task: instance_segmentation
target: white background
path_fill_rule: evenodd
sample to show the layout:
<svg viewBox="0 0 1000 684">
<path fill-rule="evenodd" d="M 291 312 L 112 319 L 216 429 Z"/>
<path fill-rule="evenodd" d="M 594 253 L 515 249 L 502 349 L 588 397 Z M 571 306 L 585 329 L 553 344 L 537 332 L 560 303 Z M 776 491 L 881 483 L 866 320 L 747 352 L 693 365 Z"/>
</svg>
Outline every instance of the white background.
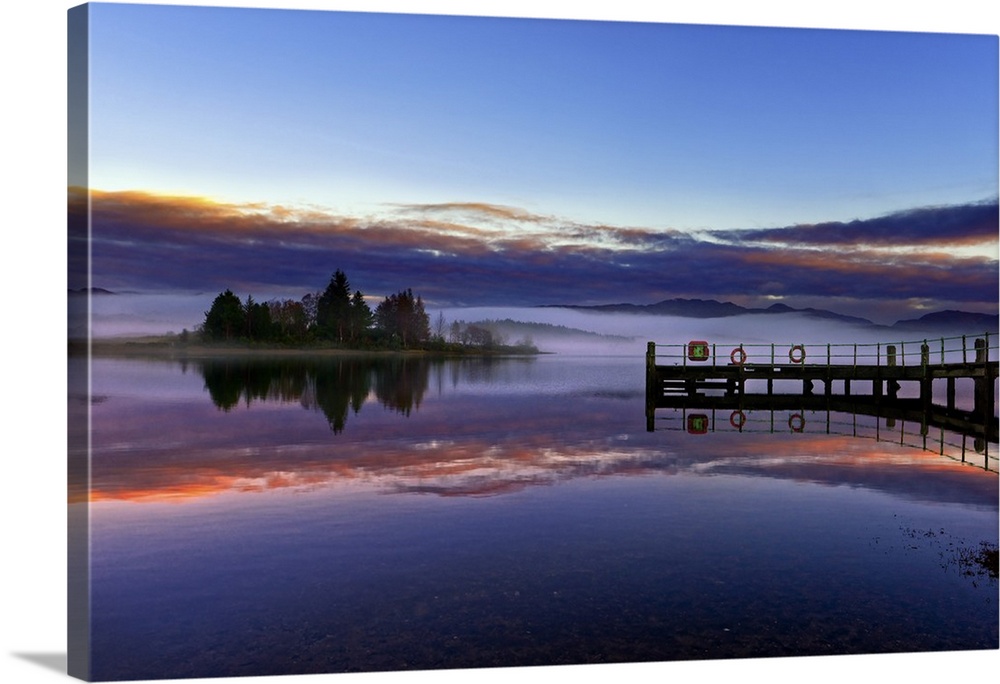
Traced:
<svg viewBox="0 0 1000 684">
<path fill-rule="evenodd" d="M 2 194 L 7 210 L 0 219 L 4 311 L 0 315 L 3 350 L 2 423 L 5 440 L 0 452 L 3 497 L 0 591 L 0 681 L 22 683 L 62 681 L 65 677 L 66 534 L 65 339 L 66 259 L 66 12 L 74 3 L 45 0 L 16 1 L 5 6 L 0 23 L 2 148 Z M 952 0 L 935 3 L 843 0 L 806 3 L 762 0 L 751 2 L 702 0 L 679 7 L 642 0 L 556 2 L 552 0 L 487 0 L 402 2 L 314 0 L 247 2 L 204 2 L 216 5 L 522 16 L 780 26 L 798 26 L 998 34 L 997 13 L 986 0 Z M 514 677 L 526 683 L 569 677 L 584 683 L 621 679 L 629 681 L 755 681 L 821 682 L 890 680 L 910 682 L 975 681 L 999 670 L 1000 651 L 963 653 L 785 659 L 409 673 L 187 680 L 213 682 L 335 682 L 340 683 L 505 682 Z"/>
</svg>

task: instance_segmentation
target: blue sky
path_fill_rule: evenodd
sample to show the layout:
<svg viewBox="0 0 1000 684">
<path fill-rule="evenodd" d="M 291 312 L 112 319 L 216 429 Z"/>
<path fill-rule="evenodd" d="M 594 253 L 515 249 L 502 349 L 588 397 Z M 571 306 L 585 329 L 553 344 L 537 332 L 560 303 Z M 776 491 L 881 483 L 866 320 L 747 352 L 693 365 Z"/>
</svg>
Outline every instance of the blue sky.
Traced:
<svg viewBox="0 0 1000 684">
<path fill-rule="evenodd" d="M 390 203 L 477 201 L 516 206 L 579 220 L 680 229 L 761 227 L 862 218 L 918 206 L 978 201 L 996 194 L 997 46 L 996 37 L 553 20 L 95 4 L 92 28 L 92 185 L 99 188 L 193 194 L 227 201 L 317 205 L 338 211 L 377 212 Z"/>
<path fill-rule="evenodd" d="M 234 290 L 264 296 L 321 290 L 335 268 L 346 270 L 355 287 L 377 297 L 410 286 L 434 305 L 647 302 L 673 297 L 707 297 L 756 306 L 778 301 L 894 320 L 937 308 L 997 309 L 998 44 L 996 35 L 778 28 L 661 23 L 101 4 L 90 5 L 90 186 L 94 193 L 94 285 L 115 289 Z"/>
</svg>

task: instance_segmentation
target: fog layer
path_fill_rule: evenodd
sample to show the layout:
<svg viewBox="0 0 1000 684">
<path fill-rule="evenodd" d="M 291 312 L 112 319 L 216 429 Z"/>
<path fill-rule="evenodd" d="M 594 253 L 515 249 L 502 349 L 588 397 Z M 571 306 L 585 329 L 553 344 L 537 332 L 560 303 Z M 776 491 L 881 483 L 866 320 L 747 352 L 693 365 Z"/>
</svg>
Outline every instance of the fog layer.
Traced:
<svg viewBox="0 0 1000 684">
<path fill-rule="evenodd" d="M 452 322 L 515 321 L 553 326 L 524 328 L 497 323 L 496 329 L 511 344 L 528 337 L 541 351 L 565 354 L 643 354 L 648 341 L 664 344 L 683 344 L 691 340 L 703 340 L 726 347 L 732 345 L 777 344 L 897 343 L 941 338 L 941 330 L 900 330 L 879 326 L 863 326 L 821 319 L 798 313 L 762 314 L 704 319 L 637 314 L 600 313 L 582 310 L 547 307 L 472 307 L 428 310 L 433 334 L 440 330 L 447 337 Z M 116 294 L 91 297 L 92 333 L 95 338 L 153 335 L 194 331 L 201 323 L 213 297 L 203 294 Z M 85 297 L 71 296 L 69 308 L 70 337 L 82 337 L 85 333 Z M 944 333 L 973 336 L 986 332 L 979 330 L 957 330 Z"/>
</svg>

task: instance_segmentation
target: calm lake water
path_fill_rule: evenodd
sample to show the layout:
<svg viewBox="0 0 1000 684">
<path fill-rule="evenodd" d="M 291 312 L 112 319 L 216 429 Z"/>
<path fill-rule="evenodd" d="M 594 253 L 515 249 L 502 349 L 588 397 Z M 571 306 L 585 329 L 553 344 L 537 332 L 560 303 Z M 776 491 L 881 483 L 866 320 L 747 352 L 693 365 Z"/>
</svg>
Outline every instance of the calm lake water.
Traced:
<svg viewBox="0 0 1000 684">
<path fill-rule="evenodd" d="M 740 433 L 721 415 L 707 434 L 691 434 L 681 413 L 658 410 L 655 431 L 646 431 L 643 360 L 637 357 L 438 361 L 396 360 L 151 361 L 93 360 L 92 623 L 94 678 L 133 679 L 980 649 L 998 648 L 998 586 L 979 559 L 999 541 L 996 445 L 985 458 L 970 445 L 968 463 L 949 456 L 913 444 L 907 427 L 864 416 L 804 414 L 802 433 L 789 430 L 787 413 L 753 413 Z"/>
</svg>

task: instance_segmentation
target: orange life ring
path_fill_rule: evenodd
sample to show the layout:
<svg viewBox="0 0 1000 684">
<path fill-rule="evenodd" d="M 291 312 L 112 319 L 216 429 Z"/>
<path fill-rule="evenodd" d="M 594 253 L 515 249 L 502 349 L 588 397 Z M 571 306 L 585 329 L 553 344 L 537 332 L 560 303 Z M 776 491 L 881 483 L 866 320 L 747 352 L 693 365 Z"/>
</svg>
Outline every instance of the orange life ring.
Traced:
<svg viewBox="0 0 1000 684">
<path fill-rule="evenodd" d="M 730 417 L 730 422 L 733 427 L 738 430 L 742 430 L 742 429 L 746 422 L 746 417 L 742 410 L 733 411 Z"/>
<path fill-rule="evenodd" d="M 745 350 L 741 346 L 733 349 L 730 356 L 731 362 L 735 365 L 742 365 L 746 361 L 747 357 Z"/>
<path fill-rule="evenodd" d="M 795 345 L 791 347 L 789 354 L 789 358 L 792 363 L 800 364 L 803 363 L 806 357 L 806 353 L 804 347 L 801 345 Z M 796 352 L 798 352 L 798 356 L 796 356 Z"/>
<path fill-rule="evenodd" d="M 789 428 L 794 432 L 802 432 L 804 428 L 805 422 L 804 417 L 799 413 L 795 413 L 789 416 L 788 423 Z"/>
</svg>

